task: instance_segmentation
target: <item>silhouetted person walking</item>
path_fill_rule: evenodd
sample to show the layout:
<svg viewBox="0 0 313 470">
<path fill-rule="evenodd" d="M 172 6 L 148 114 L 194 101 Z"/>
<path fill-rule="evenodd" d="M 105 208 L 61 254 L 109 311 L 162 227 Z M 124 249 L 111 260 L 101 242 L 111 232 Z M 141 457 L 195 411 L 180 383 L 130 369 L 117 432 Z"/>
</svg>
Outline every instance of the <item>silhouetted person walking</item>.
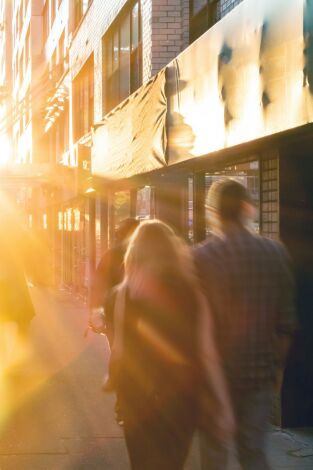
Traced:
<svg viewBox="0 0 313 470">
<path fill-rule="evenodd" d="M 100 308 L 103 308 L 105 297 L 110 290 L 111 289 L 122 281 L 124 274 L 123 260 L 128 243 L 130 237 L 139 224 L 139 221 L 133 218 L 127 218 L 120 223 L 116 231 L 116 238 L 113 246 L 104 253 L 98 265 L 91 285 L 90 298 L 90 306 L 91 310 Z"/>
<path fill-rule="evenodd" d="M 237 423 L 237 431 L 235 441 L 241 466 L 245 470 L 265 470 L 270 468 L 264 452 L 265 436 L 272 405 L 272 392 L 279 368 L 283 366 L 292 336 L 296 326 L 294 302 L 294 286 L 287 253 L 282 244 L 251 233 L 246 227 L 253 209 L 248 192 L 242 185 L 232 180 L 223 180 L 212 185 L 208 197 L 209 212 L 214 234 L 210 239 L 195 249 L 195 259 L 204 292 L 210 304 L 215 324 L 218 346 L 225 372 L 228 381 Z M 227 449 L 215 441 L 208 435 L 202 435 L 201 443 L 202 469 L 225 469 L 227 465 Z"/>
<path fill-rule="evenodd" d="M 104 253 L 96 270 L 92 283 L 90 293 L 90 312 L 89 325 L 96 333 L 102 333 L 106 335 L 111 346 L 112 345 L 113 335 L 113 318 L 108 311 L 104 317 L 104 305 L 106 297 L 113 287 L 121 282 L 124 276 L 124 257 L 128 244 L 129 239 L 139 224 L 139 221 L 133 218 L 127 218 L 120 223 L 116 231 L 115 242 L 113 246 Z M 123 424 L 123 419 L 120 412 L 118 397 L 117 398 L 115 409 L 117 422 L 121 425 Z M 111 387 L 109 376 L 106 375 L 103 382 L 103 391 L 110 391 Z"/>
<path fill-rule="evenodd" d="M 125 257 L 125 274 L 123 282 L 113 292 L 105 307 L 114 317 L 114 335 L 111 360 L 112 376 L 124 419 L 124 430 L 132 470 L 182 470 L 198 419 L 198 405 L 200 384 L 206 390 L 207 395 L 203 393 L 202 398 L 209 396 L 207 386 L 211 386 L 217 412 L 216 433 L 221 439 L 229 439 L 233 432 L 233 414 L 210 328 L 210 318 L 205 297 L 200 291 L 194 272 L 193 261 L 187 247 L 174 233 L 170 227 L 159 221 L 147 221 L 138 226 L 131 239 Z M 205 329 L 207 333 L 204 342 L 202 333 Z"/>
</svg>

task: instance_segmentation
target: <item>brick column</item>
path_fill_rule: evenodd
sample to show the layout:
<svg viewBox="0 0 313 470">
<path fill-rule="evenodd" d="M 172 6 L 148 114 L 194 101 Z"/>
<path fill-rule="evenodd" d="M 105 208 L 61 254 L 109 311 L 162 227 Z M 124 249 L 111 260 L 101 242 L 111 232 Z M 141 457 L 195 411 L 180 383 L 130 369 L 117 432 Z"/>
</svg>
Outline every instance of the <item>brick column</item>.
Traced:
<svg viewBox="0 0 313 470">
<path fill-rule="evenodd" d="M 145 82 L 171 61 L 184 49 L 189 45 L 189 0 L 142 0 L 142 19 L 143 41 L 143 77 Z"/>
</svg>

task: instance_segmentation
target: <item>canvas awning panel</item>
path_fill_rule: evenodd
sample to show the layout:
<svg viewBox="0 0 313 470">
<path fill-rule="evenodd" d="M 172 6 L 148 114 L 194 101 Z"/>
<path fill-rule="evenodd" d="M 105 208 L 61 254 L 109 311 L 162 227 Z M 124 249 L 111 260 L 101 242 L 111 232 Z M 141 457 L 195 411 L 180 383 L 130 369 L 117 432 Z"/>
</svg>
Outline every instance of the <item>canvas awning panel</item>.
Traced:
<svg viewBox="0 0 313 470">
<path fill-rule="evenodd" d="M 174 60 L 168 67 L 170 112 L 169 121 L 169 164 L 208 154 L 212 152 L 304 125 L 313 121 L 313 0 L 245 0 Z"/>
<path fill-rule="evenodd" d="M 157 169 L 165 165 L 166 134 L 165 130 L 166 118 L 165 73 L 163 69 L 158 75 L 123 102 L 108 115 L 102 123 L 95 127 L 93 134 L 92 159 L 91 170 L 93 175 L 114 179 L 125 178 Z"/>
</svg>

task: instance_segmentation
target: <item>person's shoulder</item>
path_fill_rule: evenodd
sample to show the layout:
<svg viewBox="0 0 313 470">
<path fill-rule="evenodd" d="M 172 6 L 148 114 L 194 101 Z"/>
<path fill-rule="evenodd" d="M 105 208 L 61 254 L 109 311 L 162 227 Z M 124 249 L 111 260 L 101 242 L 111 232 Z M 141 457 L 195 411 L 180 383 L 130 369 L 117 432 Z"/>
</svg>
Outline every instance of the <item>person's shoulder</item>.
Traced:
<svg viewBox="0 0 313 470">
<path fill-rule="evenodd" d="M 206 270 L 214 264 L 220 261 L 221 256 L 222 257 L 224 252 L 223 247 L 223 243 L 224 245 L 223 239 L 213 235 L 197 245 L 193 248 L 194 258 L 197 268 L 201 267 L 206 266 Z"/>
<path fill-rule="evenodd" d="M 288 251 L 284 244 L 281 241 L 274 239 L 269 238 L 265 236 L 259 235 L 254 235 L 254 237 L 264 253 L 268 253 L 268 254 L 272 259 L 289 260 L 289 256 Z"/>
<path fill-rule="evenodd" d="M 267 237 L 263 235 L 256 234 L 252 236 L 257 240 L 265 247 L 272 250 L 272 251 L 281 252 L 286 250 L 282 242 L 278 240 Z"/>
<path fill-rule="evenodd" d="M 207 238 L 203 241 L 197 244 L 193 247 L 193 250 L 195 254 L 203 254 L 212 250 L 217 246 L 218 246 L 223 243 L 223 242 L 222 238 L 212 234 Z"/>
</svg>

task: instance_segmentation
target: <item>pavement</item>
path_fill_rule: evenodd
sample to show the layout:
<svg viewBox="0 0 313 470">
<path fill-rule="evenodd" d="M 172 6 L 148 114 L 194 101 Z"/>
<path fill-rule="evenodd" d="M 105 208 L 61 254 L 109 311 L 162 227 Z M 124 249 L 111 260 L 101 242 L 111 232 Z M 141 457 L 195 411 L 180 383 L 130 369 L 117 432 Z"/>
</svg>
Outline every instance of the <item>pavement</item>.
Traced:
<svg viewBox="0 0 313 470">
<path fill-rule="evenodd" d="M 108 356 L 108 348 L 105 337 L 91 333 L 86 337 L 87 310 L 84 303 L 64 292 L 56 292 L 42 288 L 32 288 L 32 296 L 37 315 L 32 322 L 29 341 L 20 344 L 10 351 L 10 366 L 0 374 L 0 470 L 128 470 L 129 464 L 122 429 L 115 423 L 113 407 L 115 396 L 103 394 L 100 389 L 101 382 L 107 366 Z M 269 434 L 269 457 L 273 470 L 279 469 L 306 470 L 313 469 L 313 430 L 282 430 L 273 427 Z M 200 470 L 198 443 L 196 436 L 186 466 L 186 470 Z M 234 457 L 229 466 L 230 470 L 239 469 Z M 11 335 L 14 340 L 14 332 L 10 331 L 6 338 Z M 4 353 L 0 346 L 0 354 Z"/>
</svg>

